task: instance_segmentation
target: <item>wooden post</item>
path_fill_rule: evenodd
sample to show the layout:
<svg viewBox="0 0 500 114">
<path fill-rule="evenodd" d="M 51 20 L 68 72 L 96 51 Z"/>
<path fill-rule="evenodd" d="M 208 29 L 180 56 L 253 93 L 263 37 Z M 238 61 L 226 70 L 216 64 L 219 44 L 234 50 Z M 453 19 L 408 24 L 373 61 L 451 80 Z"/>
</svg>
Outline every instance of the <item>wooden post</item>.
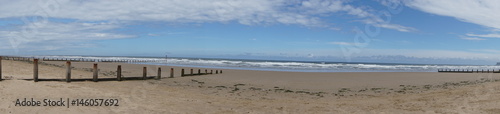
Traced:
<svg viewBox="0 0 500 114">
<path fill-rule="evenodd" d="M 2 56 L 0 56 L 0 82 L 2 79 Z"/>
<path fill-rule="evenodd" d="M 210 74 L 213 74 L 213 70 L 211 70 Z"/>
<path fill-rule="evenodd" d="M 95 63 L 93 65 L 93 81 L 96 82 L 98 81 L 98 65 L 99 64 Z"/>
<path fill-rule="evenodd" d="M 34 65 L 33 69 L 34 67 L 33 72 L 34 72 L 33 75 L 34 82 L 38 82 L 38 59 L 34 59 L 33 65 Z"/>
<path fill-rule="evenodd" d="M 121 76 L 121 72 L 122 68 L 121 70 L 121 65 L 118 65 L 117 70 L 117 79 L 118 81 L 122 81 Z"/>
<path fill-rule="evenodd" d="M 192 77 L 193 73 L 193 69 L 190 69 L 190 74 Z"/>
<path fill-rule="evenodd" d="M 159 67 L 158 70 L 157 80 L 160 80 L 161 78 L 161 67 Z"/>
<path fill-rule="evenodd" d="M 206 68 L 205 70 L 205 74 L 208 74 L 208 72 Z"/>
<path fill-rule="evenodd" d="M 218 74 L 218 70 L 216 70 L 216 74 Z"/>
<path fill-rule="evenodd" d="M 143 67 L 143 79 L 144 81 L 147 77 L 147 67 Z"/>
<path fill-rule="evenodd" d="M 202 70 L 198 69 L 198 75 L 201 75 L 201 71 Z"/>
<path fill-rule="evenodd" d="M 66 80 L 67 82 L 71 82 L 71 63 L 72 62 L 68 61 L 66 63 L 67 68 L 66 75 Z"/>
<path fill-rule="evenodd" d="M 220 74 L 222 74 L 222 70 L 220 70 Z"/>
<path fill-rule="evenodd" d="M 174 78 L 174 68 L 171 68 L 170 73 L 170 78 Z"/>
<path fill-rule="evenodd" d="M 184 69 L 182 69 L 181 72 L 181 77 L 184 77 Z"/>
</svg>

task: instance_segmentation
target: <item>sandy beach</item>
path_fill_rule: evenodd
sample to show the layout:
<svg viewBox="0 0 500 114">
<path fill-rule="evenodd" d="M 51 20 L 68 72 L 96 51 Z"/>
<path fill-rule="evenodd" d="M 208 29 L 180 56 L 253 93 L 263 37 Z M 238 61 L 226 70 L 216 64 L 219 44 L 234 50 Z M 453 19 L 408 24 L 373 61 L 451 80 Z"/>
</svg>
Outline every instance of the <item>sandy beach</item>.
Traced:
<svg viewBox="0 0 500 114">
<path fill-rule="evenodd" d="M 2 75 L 4 80 L 0 82 L 0 113 L 156 113 L 279 113 L 418 113 L 500 113 L 498 98 L 500 98 L 500 74 L 488 73 L 448 73 L 426 72 L 396 72 L 326 73 L 235 70 L 224 69 L 222 74 L 180 77 L 180 69 L 186 69 L 186 73 L 193 68 L 195 73 L 200 69 L 203 73 L 206 68 L 196 68 L 118 63 L 99 63 L 100 78 L 116 78 L 116 65 L 122 65 L 123 77 L 142 77 L 142 67 L 148 67 L 148 76 L 156 76 L 158 67 L 162 68 L 162 80 L 136 80 L 91 82 L 87 81 L 66 83 L 61 81 L 45 81 L 35 82 L 24 79 L 33 79 L 33 65 L 29 62 L 2 60 Z M 16 106 L 16 100 L 26 98 L 49 99 L 119 99 L 119 106 L 80 106 L 60 107 L 36 107 Z M 39 69 L 39 79 L 65 79 L 65 71 L 64 62 L 47 61 L 40 64 Z M 72 78 L 92 78 L 92 62 L 73 62 Z M 169 78 L 170 68 L 174 68 L 174 78 Z M 207 69 L 215 71 L 219 69 Z"/>
</svg>

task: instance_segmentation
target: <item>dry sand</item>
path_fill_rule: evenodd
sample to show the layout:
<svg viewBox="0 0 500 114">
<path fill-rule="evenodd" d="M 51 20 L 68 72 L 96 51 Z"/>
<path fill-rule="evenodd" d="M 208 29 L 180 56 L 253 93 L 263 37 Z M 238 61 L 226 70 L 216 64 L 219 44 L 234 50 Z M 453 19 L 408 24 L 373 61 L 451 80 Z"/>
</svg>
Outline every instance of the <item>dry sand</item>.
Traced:
<svg viewBox="0 0 500 114">
<path fill-rule="evenodd" d="M 123 77 L 142 77 L 142 67 L 147 66 L 149 76 L 156 76 L 158 67 L 162 68 L 162 80 L 109 81 L 93 82 L 87 81 L 70 83 L 54 81 L 43 81 L 37 82 L 22 80 L 32 78 L 33 67 L 31 63 L 18 61 L 2 60 L 2 67 L 3 81 L 0 81 L 0 113 L 4 114 L 9 113 L 273 113 L 403 113 L 500 113 L 500 82 L 500 74 L 484 73 L 414 73 L 410 72 L 398 73 L 314 73 L 232 70 L 223 69 L 223 74 L 218 74 L 184 77 L 180 77 L 180 67 L 115 63 L 99 63 L 100 78 L 111 78 L 116 77 L 116 65 L 122 65 Z M 119 99 L 119 106 L 100 106 L 40 107 L 29 107 L 15 106 L 15 100 L 26 98 L 33 98 L 37 100 L 48 99 Z M 65 79 L 65 74 L 64 62 L 45 62 L 40 64 L 39 73 L 41 79 Z M 89 71 L 93 63 L 86 62 L 73 62 L 72 78 L 91 78 L 93 73 Z M 175 78 L 168 78 L 171 68 L 175 68 Z M 184 68 L 188 74 L 189 68 Z"/>
</svg>

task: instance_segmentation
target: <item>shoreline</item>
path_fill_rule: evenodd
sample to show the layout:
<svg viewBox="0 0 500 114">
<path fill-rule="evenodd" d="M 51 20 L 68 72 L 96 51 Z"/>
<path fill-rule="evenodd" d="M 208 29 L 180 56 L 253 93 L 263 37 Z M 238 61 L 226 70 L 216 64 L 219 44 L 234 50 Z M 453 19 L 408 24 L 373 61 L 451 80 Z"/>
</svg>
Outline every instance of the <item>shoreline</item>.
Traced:
<svg viewBox="0 0 500 114">
<path fill-rule="evenodd" d="M 95 62 L 97 61 L 102 62 L 123 62 L 137 64 L 162 65 L 172 66 L 187 67 L 217 68 L 240 70 L 276 71 L 297 72 L 435 72 L 441 69 L 468 70 L 488 70 L 500 69 L 500 66 L 494 65 L 481 65 L 471 64 L 467 65 L 463 64 L 420 64 L 398 63 L 381 63 L 359 62 L 319 62 L 297 61 L 291 61 L 287 60 L 283 61 L 263 60 L 249 60 L 241 59 L 243 60 L 223 59 L 207 59 L 199 58 L 201 59 L 185 58 L 169 58 L 171 59 L 160 58 L 122 57 L 96 57 L 92 56 L 88 57 L 74 56 L 37 56 L 38 59 L 50 61 L 59 60 L 66 61 L 64 60 Z M 20 58 L 23 59 L 34 59 L 32 58 Z"/>
</svg>

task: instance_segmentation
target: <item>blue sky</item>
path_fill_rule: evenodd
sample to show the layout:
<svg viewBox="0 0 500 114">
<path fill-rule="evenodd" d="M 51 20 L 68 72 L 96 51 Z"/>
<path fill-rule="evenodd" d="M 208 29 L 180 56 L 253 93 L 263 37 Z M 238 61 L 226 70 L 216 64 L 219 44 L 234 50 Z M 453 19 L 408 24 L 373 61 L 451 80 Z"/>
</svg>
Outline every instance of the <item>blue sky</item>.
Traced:
<svg viewBox="0 0 500 114">
<path fill-rule="evenodd" d="M 158 56 L 195 57 L 242 58 L 312 60 L 326 60 L 346 62 L 355 61 L 387 62 L 491 64 L 500 60 L 500 45 L 496 44 L 500 41 L 500 16 L 495 12 L 500 12 L 500 1 L 490 0 L 332 0 L 194 0 L 187 1 L 171 0 L 137 0 L 121 1 L 117 0 L 95 1 L 61 0 L 42 0 L 35 2 L 31 0 L 21 0 L 17 1 L 3 1 L 0 5 L 0 55 L 91 55 L 114 56 Z"/>
</svg>

